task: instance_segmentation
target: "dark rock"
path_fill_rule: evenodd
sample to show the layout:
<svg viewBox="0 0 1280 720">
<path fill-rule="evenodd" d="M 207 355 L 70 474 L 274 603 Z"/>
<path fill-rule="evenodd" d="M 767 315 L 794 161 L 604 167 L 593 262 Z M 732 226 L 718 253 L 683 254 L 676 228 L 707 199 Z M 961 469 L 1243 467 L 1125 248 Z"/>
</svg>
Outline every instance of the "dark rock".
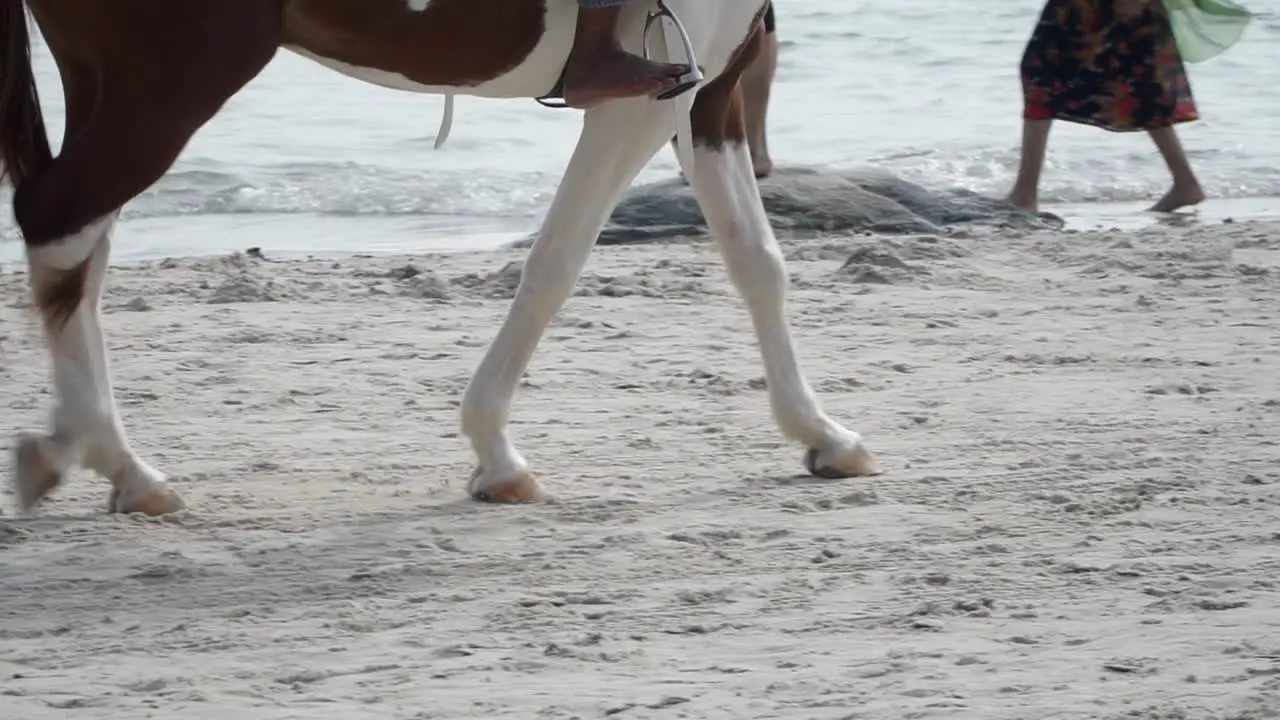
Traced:
<svg viewBox="0 0 1280 720">
<path fill-rule="evenodd" d="M 798 234 L 866 232 L 885 235 L 938 234 L 957 226 L 1007 227 L 1025 229 L 1062 228 L 1062 220 L 1046 213 L 1037 215 L 1016 208 L 1002 198 L 987 197 L 964 189 L 934 191 L 901 179 L 881 169 L 835 170 L 805 167 L 779 167 L 770 178 L 759 181 L 762 200 L 775 231 Z M 679 177 L 634 187 L 620 202 L 600 236 L 599 243 L 605 245 L 674 241 L 707 234 L 706 224 L 691 188 Z M 530 247 L 532 238 L 515 242 L 518 247 Z"/>
</svg>

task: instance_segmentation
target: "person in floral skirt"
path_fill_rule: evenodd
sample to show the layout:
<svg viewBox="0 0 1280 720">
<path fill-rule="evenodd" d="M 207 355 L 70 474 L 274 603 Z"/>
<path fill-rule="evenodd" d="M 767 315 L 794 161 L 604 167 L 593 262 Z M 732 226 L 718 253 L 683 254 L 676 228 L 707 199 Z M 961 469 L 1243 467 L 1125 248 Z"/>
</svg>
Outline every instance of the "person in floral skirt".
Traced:
<svg viewBox="0 0 1280 720">
<path fill-rule="evenodd" d="M 1038 211 L 1038 187 L 1052 121 L 1061 120 L 1093 126 L 1116 132 L 1145 131 L 1150 135 L 1172 174 L 1173 186 L 1150 210 L 1168 212 L 1200 203 L 1205 197 L 1173 126 L 1199 119 L 1199 115 L 1165 4 L 1160 0 L 1048 0 L 1020 62 L 1025 107 L 1020 167 L 1009 201 L 1029 211 Z"/>
</svg>

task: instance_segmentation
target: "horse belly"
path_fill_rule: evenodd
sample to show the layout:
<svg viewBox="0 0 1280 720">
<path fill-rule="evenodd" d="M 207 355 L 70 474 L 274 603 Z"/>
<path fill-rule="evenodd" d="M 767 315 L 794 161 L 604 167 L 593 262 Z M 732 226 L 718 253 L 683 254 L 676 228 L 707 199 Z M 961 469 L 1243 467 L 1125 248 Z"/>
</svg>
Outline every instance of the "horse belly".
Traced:
<svg viewBox="0 0 1280 720">
<path fill-rule="evenodd" d="M 534 97 L 549 91 L 558 79 L 571 46 L 576 14 L 576 0 L 316 0 L 286 0 L 283 47 L 344 75 L 384 87 L 405 91 L 440 94 L 449 93 L 499 98 Z"/>
</svg>

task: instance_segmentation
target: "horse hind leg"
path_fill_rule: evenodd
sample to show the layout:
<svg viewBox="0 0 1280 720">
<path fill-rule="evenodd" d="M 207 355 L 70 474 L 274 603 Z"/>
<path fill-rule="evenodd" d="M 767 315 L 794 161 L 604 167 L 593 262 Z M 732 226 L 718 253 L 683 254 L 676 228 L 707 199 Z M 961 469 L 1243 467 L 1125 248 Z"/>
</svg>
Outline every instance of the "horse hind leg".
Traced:
<svg viewBox="0 0 1280 720">
<path fill-rule="evenodd" d="M 108 506 L 112 512 L 141 512 L 154 515 L 176 511 L 184 505 L 162 474 L 139 457 L 129 443 L 114 400 L 100 308 L 108 266 L 114 214 L 95 221 L 51 248 L 54 252 L 41 254 L 38 247 L 28 255 L 35 301 L 44 318 L 49 350 L 52 358 L 55 403 L 49 432 L 27 431 L 19 433 L 15 447 L 15 487 L 22 510 L 29 511 L 60 484 L 66 473 L 75 467 L 85 467 L 109 479 L 113 486 Z M 58 263 L 87 248 L 90 256 L 69 268 Z"/>
<path fill-rule="evenodd" d="M 503 502 L 534 501 L 544 495 L 542 487 L 508 436 L 507 424 L 515 391 L 549 321 L 569 298 L 603 226 L 626 188 L 673 132 L 668 106 L 643 100 L 613 102 L 587 111 L 581 137 L 524 266 L 521 280 L 507 316 L 472 377 L 464 395 L 461 410 L 462 429 L 477 455 L 477 465 L 467 490 L 474 499 Z"/>
<path fill-rule="evenodd" d="M 111 511 L 162 514 L 182 509 L 183 503 L 161 473 L 142 459 L 129 443 L 114 399 L 101 314 L 101 300 L 108 272 L 111 238 L 119 207 L 160 176 L 173 159 L 147 136 L 122 130 L 125 108 L 102 103 L 86 124 L 69 117 L 66 143 L 60 156 L 14 193 L 15 214 L 26 243 L 32 293 L 42 317 L 51 360 L 55 402 L 48 431 L 19 432 L 14 452 L 16 493 L 22 510 L 29 511 L 60 484 L 67 473 L 80 466 L 108 478 L 113 487 L 108 505 Z"/>
<path fill-rule="evenodd" d="M 786 315 L 788 277 L 783 257 L 762 204 L 747 142 L 745 120 L 739 77 L 758 49 L 760 39 L 758 30 L 730 69 L 699 92 L 692 113 L 694 143 L 693 168 L 683 167 L 725 263 L 731 280 L 748 307 L 763 358 L 771 407 L 782 434 L 805 445 L 804 465 L 812 475 L 830 479 L 877 474 L 880 468 L 858 434 L 833 421 L 822 409 L 800 366 Z"/>
<path fill-rule="evenodd" d="M 14 214 L 25 241 L 33 296 L 42 316 L 52 364 L 55 401 L 49 430 L 20 432 L 14 450 L 14 485 L 21 508 L 28 512 L 61 483 L 68 471 L 81 466 L 107 478 L 112 485 L 108 508 L 113 512 L 159 515 L 183 509 L 184 504 L 162 473 L 143 460 L 129 443 L 114 397 L 101 314 L 101 300 L 108 271 L 111 236 L 120 208 L 160 178 L 172 164 L 190 138 L 244 82 L 253 77 L 270 58 L 273 47 L 246 60 L 258 63 L 224 85 L 189 85 L 181 96 L 107 77 L 107 82 L 69 82 L 66 138 L 61 155 L 14 190 Z"/>
</svg>

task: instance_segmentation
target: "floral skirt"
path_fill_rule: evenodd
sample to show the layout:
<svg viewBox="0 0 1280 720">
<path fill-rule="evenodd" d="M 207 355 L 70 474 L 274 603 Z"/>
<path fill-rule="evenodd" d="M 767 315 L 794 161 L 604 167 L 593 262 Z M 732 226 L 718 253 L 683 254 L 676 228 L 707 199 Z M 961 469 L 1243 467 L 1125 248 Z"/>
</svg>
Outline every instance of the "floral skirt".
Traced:
<svg viewBox="0 0 1280 720">
<path fill-rule="evenodd" d="M 1146 130 L 1196 120 L 1199 115 L 1163 3 L 1155 0 L 1134 19 L 1117 18 L 1116 4 L 1134 0 L 1048 0 L 1022 58 L 1021 73 L 1024 96 L 1024 118 L 1030 120 L 1059 119 L 1119 131 Z"/>
</svg>

